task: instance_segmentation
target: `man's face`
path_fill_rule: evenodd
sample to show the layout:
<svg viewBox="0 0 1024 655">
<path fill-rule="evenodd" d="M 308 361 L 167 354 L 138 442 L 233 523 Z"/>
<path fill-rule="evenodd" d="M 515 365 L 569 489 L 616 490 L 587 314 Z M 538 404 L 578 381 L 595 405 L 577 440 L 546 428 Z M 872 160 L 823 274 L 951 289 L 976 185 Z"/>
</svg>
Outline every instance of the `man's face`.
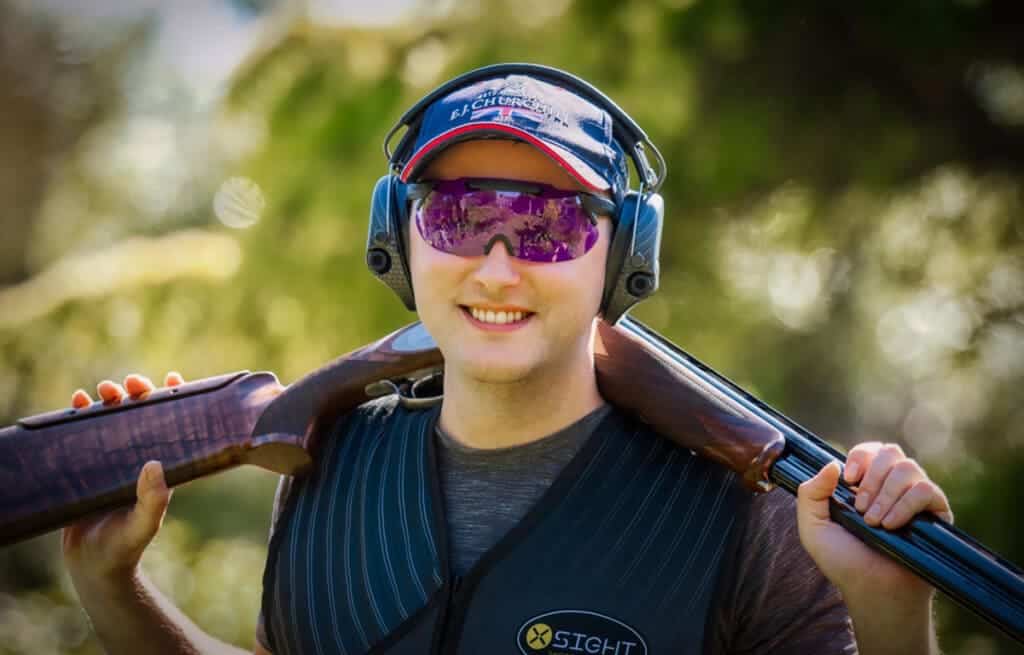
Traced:
<svg viewBox="0 0 1024 655">
<path fill-rule="evenodd" d="M 411 220 L 409 229 L 410 265 L 418 314 L 445 357 L 447 372 L 483 382 L 502 383 L 522 382 L 547 369 L 574 364 L 589 353 L 592 324 L 600 305 L 611 226 L 609 217 L 598 218 L 599 238 L 594 248 L 578 259 L 552 263 L 532 263 L 514 258 L 500 241 L 485 256 L 463 257 L 440 252 L 425 242 Z M 573 178 L 543 154 L 528 144 L 501 140 L 477 140 L 451 145 L 430 164 L 422 179 L 443 180 L 467 177 L 507 179 L 543 183 L 567 190 L 581 190 Z M 528 319 L 512 325 L 484 325 L 472 318 L 471 308 L 530 312 Z"/>
</svg>

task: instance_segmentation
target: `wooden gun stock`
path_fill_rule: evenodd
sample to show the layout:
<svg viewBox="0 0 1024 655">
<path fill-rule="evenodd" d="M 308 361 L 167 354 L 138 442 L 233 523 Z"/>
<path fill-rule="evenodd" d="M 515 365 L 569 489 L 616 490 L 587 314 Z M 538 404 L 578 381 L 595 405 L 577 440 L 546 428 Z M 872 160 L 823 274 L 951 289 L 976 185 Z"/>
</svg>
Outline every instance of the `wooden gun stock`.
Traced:
<svg viewBox="0 0 1024 655">
<path fill-rule="evenodd" d="M 273 374 L 240 372 L 196 381 L 176 387 L 164 388 L 113 406 L 98 402 L 82 409 L 66 409 L 22 419 L 13 426 L 0 430 L 0 547 L 61 527 L 84 516 L 134 503 L 136 478 L 144 462 L 155 459 L 162 462 L 168 484 L 172 486 L 243 464 L 253 464 L 279 473 L 300 474 L 316 455 L 315 427 L 369 399 L 373 383 L 441 366 L 441 355 L 426 332 L 418 322 L 325 365 L 285 389 Z"/>
</svg>

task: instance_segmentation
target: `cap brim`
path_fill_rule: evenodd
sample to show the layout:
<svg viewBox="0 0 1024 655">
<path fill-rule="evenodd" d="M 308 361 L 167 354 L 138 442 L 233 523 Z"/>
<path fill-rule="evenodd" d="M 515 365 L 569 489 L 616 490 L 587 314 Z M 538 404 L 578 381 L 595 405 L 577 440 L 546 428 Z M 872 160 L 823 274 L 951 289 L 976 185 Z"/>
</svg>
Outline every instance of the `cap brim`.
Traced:
<svg viewBox="0 0 1024 655">
<path fill-rule="evenodd" d="M 504 123 L 488 122 L 481 122 L 461 126 L 454 128 L 435 137 L 422 146 L 412 155 L 400 174 L 400 179 L 404 182 L 414 178 L 430 160 L 446 147 L 460 141 L 483 135 L 508 136 L 533 145 L 566 171 L 577 181 L 588 190 L 602 192 L 610 190 L 610 184 L 593 169 L 572 153 L 560 145 L 540 138 L 524 130 Z"/>
</svg>

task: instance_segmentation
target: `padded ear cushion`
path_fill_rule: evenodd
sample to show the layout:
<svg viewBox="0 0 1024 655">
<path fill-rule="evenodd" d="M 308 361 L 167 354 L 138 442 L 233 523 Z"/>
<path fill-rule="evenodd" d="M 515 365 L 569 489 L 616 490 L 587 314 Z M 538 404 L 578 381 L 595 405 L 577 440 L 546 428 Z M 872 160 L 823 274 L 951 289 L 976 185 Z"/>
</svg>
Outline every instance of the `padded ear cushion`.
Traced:
<svg viewBox="0 0 1024 655">
<path fill-rule="evenodd" d="M 389 272 L 392 266 L 391 258 L 385 247 L 388 240 L 389 225 L 388 208 L 389 201 L 388 196 L 390 192 L 389 185 L 389 175 L 385 175 L 376 182 L 372 193 L 368 231 L 367 252 L 367 266 L 376 275 L 383 275 Z"/>
<path fill-rule="evenodd" d="M 622 268 L 623 263 L 632 249 L 639 196 L 636 192 L 629 192 L 625 196 L 615 219 L 614 228 L 607 258 L 601 308 L 601 313 L 604 315 L 617 284 Z"/>
<path fill-rule="evenodd" d="M 631 192 L 626 195 L 619 213 L 619 221 L 609 252 L 604 293 L 601 312 L 605 320 L 613 324 L 631 307 L 656 291 L 659 283 L 659 257 L 664 208 L 662 197 L 656 193 L 642 195 L 636 192 Z"/>
<path fill-rule="evenodd" d="M 405 187 L 394 175 L 385 175 L 378 180 L 372 194 L 366 256 L 366 263 L 371 272 L 395 292 L 409 311 L 415 311 L 415 303 L 411 277 L 407 267 L 406 246 L 402 231 L 407 222 L 405 218 L 407 202 L 404 191 Z"/>
</svg>

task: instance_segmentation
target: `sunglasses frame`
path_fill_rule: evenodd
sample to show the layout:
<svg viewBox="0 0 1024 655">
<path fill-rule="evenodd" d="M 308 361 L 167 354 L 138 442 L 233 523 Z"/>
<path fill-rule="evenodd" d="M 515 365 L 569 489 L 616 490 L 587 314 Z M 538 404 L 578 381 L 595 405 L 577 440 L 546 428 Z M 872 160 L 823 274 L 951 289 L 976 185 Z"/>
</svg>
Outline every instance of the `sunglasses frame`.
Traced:
<svg viewBox="0 0 1024 655">
<path fill-rule="evenodd" d="M 425 181 L 406 183 L 407 198 L 412 201 L 423 200 L 433 191 L 436 185 L 442 182 L 463 182 L 469 191 L 510 191 L 539 196 L 546 191 L 569 196 L 574 195 L 579 198 L 582 206 L 589 216 L 592 224 L 596 224 L 597 217 L 602 215 L 615 218 L 617 206 L 612 200 L 586 191 L 562 189 L 543 183 L 491 178 L 467 178 L 448 180 Z"/>
</svg>

